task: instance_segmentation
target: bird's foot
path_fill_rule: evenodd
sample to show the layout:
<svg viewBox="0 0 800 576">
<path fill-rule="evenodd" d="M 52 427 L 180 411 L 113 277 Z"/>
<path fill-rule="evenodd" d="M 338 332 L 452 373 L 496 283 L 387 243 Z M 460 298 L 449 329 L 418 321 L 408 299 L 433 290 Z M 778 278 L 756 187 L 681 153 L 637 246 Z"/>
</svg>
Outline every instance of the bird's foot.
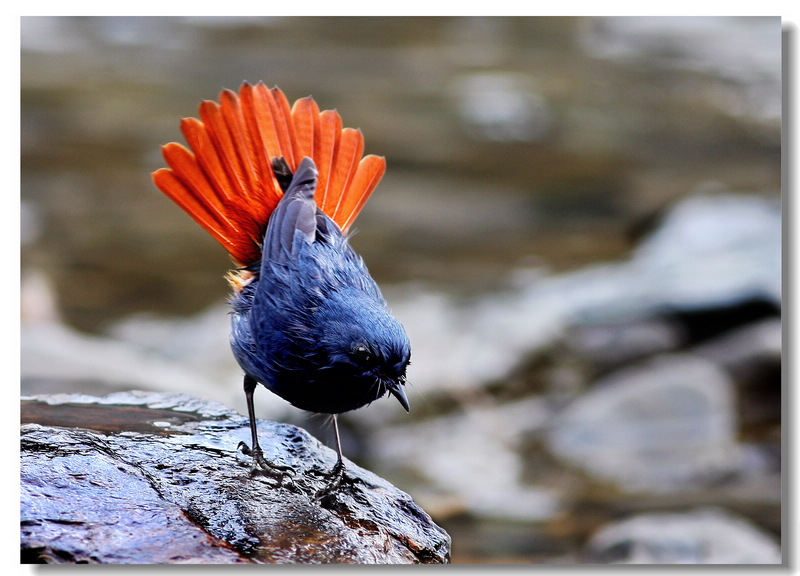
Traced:
<svg viewBox="0 0 800 576">
<path fill-rule="evenodd" d="M 253 470 L 257 469 L 265 474 L 278 480 L 281 485 L 286 477 L 292 478 L 295 474 L 294 469 L 290 466 L 279 465 L 268 461 L 264 458 L 261 448 L 257 445 L 255 449 L 251 449 L 245 442 L 240 442 L 238 447 L 245 455 L 253 457 L 254 463 L 258 466 Z"/>
<path fill-rule="evenodd" d="M 345 474 L 345 468 L 343 462 L 339 460 L 330 472 L 323 475 L 328 477 L 328 482 L 326 486 L 318 491 L 315 495 L 315 500 L 321 503 L 328 503 L 333 494 L 340 488 Z"/>
</svg>

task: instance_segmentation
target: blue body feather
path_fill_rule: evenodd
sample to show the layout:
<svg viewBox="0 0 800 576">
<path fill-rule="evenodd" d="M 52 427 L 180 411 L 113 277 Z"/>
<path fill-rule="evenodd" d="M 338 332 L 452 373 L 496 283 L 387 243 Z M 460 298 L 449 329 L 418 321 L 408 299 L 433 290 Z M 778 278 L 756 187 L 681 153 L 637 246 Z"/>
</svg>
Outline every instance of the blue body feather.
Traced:
<svg viewBox="0 0 800 576">
<path fill-rule="evenodd" d="M 335 414 L 360 408 L 390 392 L 408 409 L 402 388 L 410 355 L 410 344 L 404 328 L 391 314 L 381 293 L 362 260 L 354 251 L 336 224 L 317 208 L 313 198 L 316 187 L 316 171 L 312 159 L 306 158 L 300 165 L 268 224 L 264 239 L 260 266 L 253 280 L 233 297 L 231 344 L 235 358 L 246 373 L 298 408 L 311 411 Z"/>
</svg>

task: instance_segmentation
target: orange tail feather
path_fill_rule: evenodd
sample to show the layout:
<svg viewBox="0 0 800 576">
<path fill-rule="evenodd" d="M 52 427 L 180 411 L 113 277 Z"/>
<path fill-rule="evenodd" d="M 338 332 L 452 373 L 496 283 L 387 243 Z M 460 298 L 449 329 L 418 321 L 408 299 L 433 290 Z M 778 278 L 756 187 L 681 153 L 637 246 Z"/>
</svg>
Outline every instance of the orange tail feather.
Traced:
<svg viewBox="0 0 800 576">
<path fill-rule="evenodd" d="M 320 144 L 315 141 L 319 136 L 320 132 L 320 111 L 315 101 L 310 96 L 297 100 L 294 104 L 291 111 L 292 122 L 295 127 L 297 138 L 298 148 L 314 159 Z"/>
<path fill-rule="evenodd" d="M 186 212 L 227 250 L 238 266 L 246 266 L 260 259 L 262 238 L 270 215 L 282 196 L 282 191 L 273 173 L 271 161 L 276 157 L 284 157 L 293 172 L 305 156 L 313 158 L 319 172 L 316 199 L 320 207 L 346 233 L 385 172 L 385 158 L 372 155 L 363 156 L 364 143 L 361 131 L 343 127 L 337 111 L 320 111 L 312 97 L 298 99 L 291 108 L 285 95 L 278 88 L 268 89 L 262 82 L 254 86 L 244 83 L 238 93 L 223 89 L 218 102 L 204 101 L 199 108 L 200 119 L 188 118 L 182 120 L 181 127 L 189 149 L 177 143 L 166 144 L 161 150 L 168 167 L 152 173 L 155 185 Z"/>
</svg>

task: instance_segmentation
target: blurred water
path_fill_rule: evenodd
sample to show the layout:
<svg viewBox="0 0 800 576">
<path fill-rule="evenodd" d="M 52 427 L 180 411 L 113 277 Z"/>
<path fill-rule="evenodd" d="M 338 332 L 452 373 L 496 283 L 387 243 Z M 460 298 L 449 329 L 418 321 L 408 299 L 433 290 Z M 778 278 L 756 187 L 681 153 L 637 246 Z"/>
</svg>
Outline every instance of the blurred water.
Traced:
<svg viewBox="0 0 800 576">
<path fill-rule="evenodd" d="M 23 349 L 23 390 L 97 386 L 170 388 L 212 396 L 241 410 L 239 372 L 227 349 L 224 274 L 230 263 L 221 248 L 155 189 L 148 174 L 163 165 L 158 147 L 180 137 L 179 118 L 196 115 L 198 103 L 246 80 L 280 86 L 292 100 L 312 93 L 323 108 L 338 108 L 346 125 L 362 128 L 368 152 L 387 156 L 388 173 L 360 217 L 353 242 L 412 334 L 411 421 L 379 403 L 351 416 L 349 441 L 373 467 L 421 500 L 453 534 L 455 561 L 579 560 L 578 550 L 598 524 L 627 510 L 682 508 L 698 503 L 729 504 L 775 534 L 780 528 L 780 488 L 763 447 L 780 445 L 780 414 L 774 415 L 774 352 L 725 344 L 728 354 L 697 349 L 699 332 L 712 339 L 756 320 L 780 317 L 780 226 L 781 31 L 779 18 L 25 18 L 21 20 Z M 650 355 L 689 351 L 719 364 L 750 407 L 725 415 L 752 444 L 736 445 L 738 467 L 753 461 L 751 477 L 739 467 L 728 473 L 752 479 L 720 491 L 698 479 L 686 498 L 630 497 L 553 461 L 546 448 L 547 429 L 569 404 L 588 395 L 599 377 Z M 299 418 L 266 391 L 259 400 L 262 417 Z"/>
</svg>

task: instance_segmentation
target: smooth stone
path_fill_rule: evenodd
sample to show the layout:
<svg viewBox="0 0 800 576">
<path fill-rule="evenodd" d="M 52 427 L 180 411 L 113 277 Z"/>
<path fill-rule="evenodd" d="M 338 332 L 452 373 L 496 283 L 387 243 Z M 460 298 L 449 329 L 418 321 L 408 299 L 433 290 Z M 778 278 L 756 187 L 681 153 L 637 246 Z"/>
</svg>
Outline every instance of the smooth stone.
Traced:
<svg viewBox="0 0 800 576">
<path fill-rule="evenodd" d="M 280 479 L 253 470 L 252 459 L 237 449 L 240 441 L 250 442 L 247 419 L 222 405 L 183 395 L 131 392 L 117 393 L 100 398 L 84 395 L 60 395 L 23 398 L 21 436 L 21 549 L 23 562 L 122 563 L 442 563 L 449 562 L 450 538 L 407 494 L 365 469 L 346 460 L 346 474 L 339 490 L 320 498 L 315 495 L 330 482 L 326 476 L 337 460 L 334 452 L 297 427 L 259 420 L 260 440 L 268 461 L 290 466 L 295 474 Z"/>
</svg>

